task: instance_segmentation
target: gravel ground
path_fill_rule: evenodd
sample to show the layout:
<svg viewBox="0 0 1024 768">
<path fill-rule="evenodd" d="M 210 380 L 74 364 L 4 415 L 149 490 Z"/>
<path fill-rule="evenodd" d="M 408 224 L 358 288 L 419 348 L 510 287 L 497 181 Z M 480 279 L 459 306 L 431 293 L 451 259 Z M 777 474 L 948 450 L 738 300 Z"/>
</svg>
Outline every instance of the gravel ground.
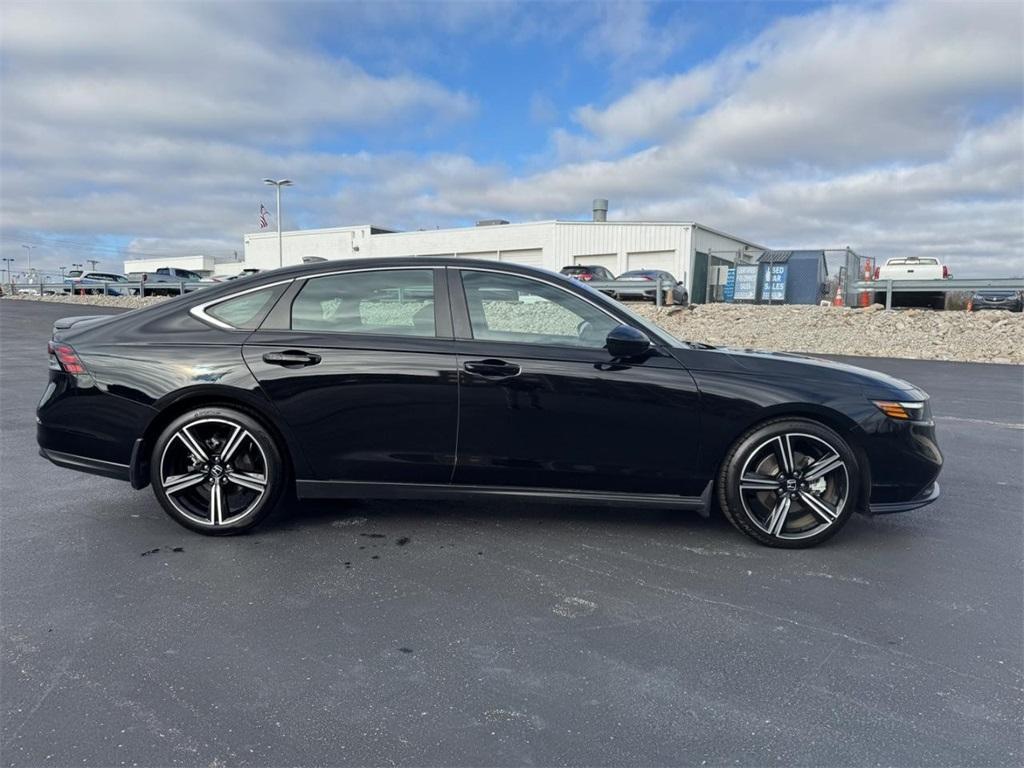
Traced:
<svg viewBox="0 0 1024 768">
<path fill-rule="evenodd" d="M 885 310 L 879 305 L 861 309 L 811 306 L 762 306 L 723 304 L 695 305 L 691 308 L 658 308 L 632 303 L 630 308 L 661 326 L 677 337 L 717 345 L 782 351 L 876 357 L 1019 364 L 1024 363 L 1024 314 L 1001 311 L 968 312 L 960 311 L 935 311 L 923 309 Z"/>
<path fill-rule="evenodd" d="M 695 305 L 689 308 L 657 308 L 647 303 L 631 302 L 627 305 L 636 312 L 655 322 L 677 337 L 721 345 L 781 351 L 913 359 L 1024 364 L 1024 314 L 995 311 L 972 313 L 957 311 L 941 312 L 923 309 L 885 310 L 878 305 L 863 309 L 808 306 L 764 306 L 725 304 Z M 45 296 L 17 296 L 8 299 L 63 302 L 72 304 L 134 308 L 165 300 L 161 297 Z"/>
</svg>

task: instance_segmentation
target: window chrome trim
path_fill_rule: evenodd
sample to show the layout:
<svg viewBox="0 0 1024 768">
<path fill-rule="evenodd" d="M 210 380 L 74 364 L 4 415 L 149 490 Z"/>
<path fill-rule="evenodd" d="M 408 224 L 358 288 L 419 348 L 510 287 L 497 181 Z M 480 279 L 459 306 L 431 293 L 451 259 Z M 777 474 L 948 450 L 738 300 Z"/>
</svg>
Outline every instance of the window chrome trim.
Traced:
<svg viewBox="0 0 1024 768">
<path fill-rule="evenodd" d="M 253 287 L 201 303 L 189 309 L 189 314 L 206 323 L 225 330 L 252 332 L 245 329 L 238 328 L 207 314 L 207 308 L 251 293 L 285 284 L 292 283 L 297 278 L 293 277 Z"/>
</svg>

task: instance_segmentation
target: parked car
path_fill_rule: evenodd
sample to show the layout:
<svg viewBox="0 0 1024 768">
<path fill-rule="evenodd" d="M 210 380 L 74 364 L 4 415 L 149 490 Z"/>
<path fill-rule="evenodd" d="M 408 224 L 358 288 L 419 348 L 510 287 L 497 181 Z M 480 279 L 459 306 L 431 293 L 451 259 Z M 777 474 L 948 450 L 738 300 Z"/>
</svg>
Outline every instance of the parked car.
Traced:
<svg viewBox="0 0 1024 768">
<path fill-rule="evenodd" d="M 65 292 L 73 294 L 82 294 L 133 295 L 138 293 L 137 289 L 127 285 L 119 285 L 130 282 L 125 275 L 114 273 L 92 271 L 72 270 L 67 272 L 64 281 Z"/>
<path fill-rule="evenodd" d="M 247 277 L 257 274 L 261 271 L 257 268 L 245 268 L 239 273 L 231 275 L 221 275 L 212 277 L 212 282 L 225 282 Z"/>
<path fill-rule="evenodd" d="M 683 283 L 679 281 L 670 273 L 664 270 L 644 269 L 626 271 L 616 279 L 620 281 L 629 281 L 637 283 L 636 290 L 616 288 L 616 298 L 623 299 L 648 299 L 656 302 L 656 291 L 659 279 L 664 290 L 668 290 L 671 285 L 672 295 L 672 303 L 685 305 L 689 303 L 688 292 Z"/>
<path fill-rule="evenodd" d="M 192 271 L 175 267 L 162 267 L 152 272 L 130 273 L 129 278 L 134 281 L 143 283 L 142 290 L 144 295 L 174 295 L 196 289 L 203 278 L 200 274 Z"/>
<path fill-rule="evenodd" d="M 150 484 L 167 514 L 186 528 L 211 535 L 251 530 L 294 492 L 301 498 L 461 498 L 570 502 L 711 512 L 717 505 L 738 530 L 771 547 L 807 547 L 831 537 L 857 512 L 876 513 L 914 509 L 936 500 L 941 459 L 927 394 L 910 383 L 853 366 L 787 354 L 732 350 L 678 340 L 582 282 L 526 266 L 465 259 L 418 257 L 352 260 L 279 269 L 124 315 L 58 320 L 49 347 L 49 383 L 37 409 L 37 439 L 43 456 L 60 466 L 126 480 L 137 490 Z"/>
<path fill-rule="evenodd" d="M 952 275 L 947 266 L 941 264 L 937 258 L 925 257 L 900 257 L 887 260 L 885 264 L 875 268 L 874 279 L 884 281 L 891 280 L 895 282 L 909 280 L 935 280 L 950 279 Z M 945 309 L 946 292 L 942 290 L 930 291 L 898 291 L 898 285 L 893 285 L 892 306 L 913 307 L 928 307 L 938 310 Z M 876 291 L 874 298 L 875 303 L 885 304 L 886 291 Z"/>
<path fill-rule="evenodd" d="M 968 311 L 978 311 L 992 309 L 997 309 L 1015 312 L 1024 312 L 1024 292 L 1016 290 L 1005 290 L 987 289 L 977 291 L 969 300 L 967 306 Z"/>
<path fill-rule="evenodd" d="M 571 265 L 561 268 L 560 273 L 568 277 L 585 282 L 596 281 L 613 281 L 615 278 L 612 272 L 600 265 Z"/>
</svg>

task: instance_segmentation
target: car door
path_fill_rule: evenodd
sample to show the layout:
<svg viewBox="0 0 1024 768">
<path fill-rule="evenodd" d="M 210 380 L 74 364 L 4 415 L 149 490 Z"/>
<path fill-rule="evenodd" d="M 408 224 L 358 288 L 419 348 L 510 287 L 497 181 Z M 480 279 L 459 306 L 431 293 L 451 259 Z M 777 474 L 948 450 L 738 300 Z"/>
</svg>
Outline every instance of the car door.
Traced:
<svg viewBox="0 0 1024 768">
<path fill-rule="evenodd" d="M 444 271 L 430 268 L 384 268 L 322 274 L 294 283 L 243 347 L 246 362 L 297 438 L 317 481 L 330 481 L 448 484 L 454 466 L 458 400 L 458 384 Z"/>
<path fill-rule="evenodd" d="M 457 461 L 453 478 L 454 484 L 699 496 L 703 490 L 697 465 L 699 445 L 699 396 L 693 377 L 678 361 L 655 345 L 643 359 L 614 360 L 604 347 L 608 332 L 623 322 L 597 303 L 569 288 L 538 278 L 491 269 L 448 268 L 460 381 L 460 411 Z"/>
</svg>

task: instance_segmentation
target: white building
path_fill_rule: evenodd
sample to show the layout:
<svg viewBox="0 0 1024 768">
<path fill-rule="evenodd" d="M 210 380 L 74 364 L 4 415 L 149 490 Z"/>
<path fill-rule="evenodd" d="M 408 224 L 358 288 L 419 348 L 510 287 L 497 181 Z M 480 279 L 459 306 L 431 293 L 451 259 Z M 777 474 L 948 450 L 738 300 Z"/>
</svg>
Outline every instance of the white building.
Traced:
<svg viewBox="0 0 1024 768">
<path fill-rule="evenodd" d="M 572 264 L 602 265 L 617 275 L 628 270 L 644 268 L 667 270 L 684 282 L 694 303 L 720 299 L 726 269 L 737 262 L 752 264 L 765 248 L 754 243 L 693 222 L 629 222 L 600 220 L 608 204 L 595 200 L 595 221 L 545 221 L 524 223 L 484 222 L 472 227 L 401 232 L 394 232 L 367 225 L 283 232 L 281 238 L 281 262 L 286 266 L 310 261 L 397 256 L 450 256 L 512 262 L 542 267 L 555 271 Z M 233 274 L 244 268 L 272 269 L 279 266 L 277 231 L 247 234 L 244 239 L 245 261 L 216 264 L 216 274 Z"/>
<path fill-rule="evenodd" d="M 186 255 L 188 256 L 154 257 L 128 259 L 124 260 L 124 275 L 142 272 L 153 272 L 162 267 L 174 267 L 195 272 L 205 277 L 217 274 L 236 274 L 242 270 L 243 265 L 240 261 L 230 260 L 224 261 L 208 255 Z"/>
</svg>

